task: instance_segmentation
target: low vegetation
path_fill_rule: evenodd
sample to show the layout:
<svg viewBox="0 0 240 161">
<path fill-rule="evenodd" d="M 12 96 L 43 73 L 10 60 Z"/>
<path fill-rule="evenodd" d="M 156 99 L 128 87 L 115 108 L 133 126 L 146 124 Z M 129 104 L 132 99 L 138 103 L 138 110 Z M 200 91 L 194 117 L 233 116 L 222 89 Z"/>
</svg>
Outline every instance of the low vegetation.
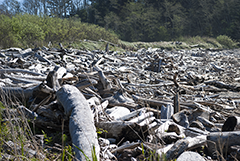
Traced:
<svg viewBox="0 0 240 161">
<path fill-rule="evenodd" d="M 42 129 L 38 128 L 34 125 L 34 121 L 27 120 L 25 116 L 20 111 L 20 115 L 16 115 L 16 110 L 17 104 L 13 103 L 11 105 L 0 102 L 0 160 L 24 160 L 29 161 L 52 160 L 66 160 L 70 161 L 74 159 L 74 154 L 72 148 L 70 136 L 65 134 L 60 131 L 45 131 Z"/>
<path fill-rule="evenodd" d="M 104 50 L 106 45 L 106 40 L 116 45 L 110 45 L 110 50 L 116 50 L 120 51 L 129 50 L 137 50 L 141 48 L 145 48 L 154 47 L 171 50 L 176 49 L 192 48 L 196 47 L 207 48 L 216 48 L 221 49 L 226 48 L 230 49 L 239 47 L 239 43 L 236 42 L 229 37 L 225 35 L 221 35 L 216 38 L 195 36 L 196 37 L 180 37 L 174 40 L 170 41 L 148 42 L 128 42 L 120 40 L 116 34 L 103 28 L 93 24 L 83 23 L 77 18 L 62 19 L 55 17 L 56 18 L 48 17 L 41 17 L 33 15 L 26 14 L 20 15 L 21 14 L 10 17 L 4 15 L 0 15 L 0 48 L 15 47 L 20 47 L 25 48 L 29 47 L 52 46 L 50 47 L 56 46 L 59 42 L 63 43 L 67 47 L 71 47 L 92 50 L 100 49 Z M 103 40 L 105 41 L 98 41 Z"/>
<path fill-rule="evenodd" d="M 23 15 L 18 15 L 11 17 L 3 15 L 0 15 L 0 44 L 3 48 L 15 46 L 22 47 L 38 47 L 43 45 L 47 45 L 50 41 L 53 44 L 61 42 L 66 42 L 70 43 L 73 42 L 77 42 L 83 39 L 98 40 L 102 38 L 112 42 L 117 42 L 118 38 L 115 34 L 105 30 L 104 28 L 95 25 L 91 25 L 86 23 L 81 23 L 80 19 L 69 18 L 71 19 L 65 19 L 46 17 L 42 17 L 31 15 L 25 14 Z"/>
</svg>

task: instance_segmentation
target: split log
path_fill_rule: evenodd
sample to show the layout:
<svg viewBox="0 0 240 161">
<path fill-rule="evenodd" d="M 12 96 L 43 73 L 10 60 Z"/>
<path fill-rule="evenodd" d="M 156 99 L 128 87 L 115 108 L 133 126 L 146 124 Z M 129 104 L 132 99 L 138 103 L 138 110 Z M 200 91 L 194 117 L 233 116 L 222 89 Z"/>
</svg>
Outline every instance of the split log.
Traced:
<svg viewBox="0 0 240 161">
<path fill-rule="evenodd" d="M 189 123 L 187 115 L 191 113 L 187 110 L 183 110 L 178 112 L 173 115 L 172 116 L 173 120 L 180 125 L 186 128 L 188 128 L 189 127 Z"/>
<path fill-rule="evenodd" d="M 160 126 L 157 130 L 156 128 L 156 135 L 159 135 L 159 137 L 164 133 L 167 131 L 168 132 L 174 132 L 179 135 L 186 136 L 182 133 L 184 133 L 185 128 L 177 124 L 171 120 L 170 122 L 170 119 L 168 120 L 161 125 Z"/>
<path fill-rule="evenodd" d="M 82 94 L 76 87 L 69 85 L 64 85 L 63 87 L 58 90 L 56 94 L 57 96 L 58 101 L 61 103 L 64 108 L 65 114 L 70 117 L 69 122 L 69 129 L 72 140 L 72 143 L 81 149 L 90 160 L 92 160 L 93 145 L 95 148 L 95 152 L 97 156 L 98 159 L 99 157 L 100 148 L 99 146 L 97 138 L 96 129 L 94 125 L 93 115 L 87 101 Z M 76 153 L 76 158 L 80 160 L 86 160 L 86 159 L 83 153 L 81 152 L 76 148 L 74 148 L 74 149 Z"/>
<path fill-rule="evenodd" d="M 206 129 L 203 124 L 199 121 L 198 120 L 196 121 L 192 121 L 190 125 L 190 127 L 195 127 L 200 129 L 204 131 L 205 129 L 206 131 Z"/>
<path fill-rule="evenodd" d="M 170 119 L 172 116 L 174 112 L 173 106 L 170 104 L 165 105 L 167 106 L 162 105 L 161 110 L 161 119 Z"/>
<path fill-rule="evenodd" d="M 182 140 L 179 140 L 167 151 L 166 156 L 167 159 L 170 160 L 174 159 L 181 155 L 187 148 L 189 143 L 189 141 L 185 139 L 180 139 Z"/>
</svg>

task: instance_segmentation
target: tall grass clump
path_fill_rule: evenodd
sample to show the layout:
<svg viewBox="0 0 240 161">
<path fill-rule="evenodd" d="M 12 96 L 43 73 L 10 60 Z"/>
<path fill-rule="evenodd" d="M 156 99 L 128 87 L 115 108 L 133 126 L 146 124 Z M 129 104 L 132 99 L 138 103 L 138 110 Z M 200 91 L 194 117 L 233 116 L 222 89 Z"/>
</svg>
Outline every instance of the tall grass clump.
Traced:
<svg viewBox="0 0 240 161">
<path fill-rule="evenodd" d="M 33 161 L 52 160 L 59 160 L 61 159 L 70 161 L 74 159 L 74 156 L 71 145 L 65 135 L 57 131 L 50 131 L 46 128 L 45 130 L 49 133 L 41 132 L 41 128 L 37 127 L 33 128 L 34 120 L 28 120 L 21 108 L 23 103 L 13 96 L 9 94 L 5 93 L 1 91 L 0 104 L 0 160 L 29 160 Z M 41 139 L 37 136 L 40 136 L 43 135 L 45 139 Z M 60 145 L 62 137 L 64 144 Z"/>
<path fill-rule="evenodd" d="M 225 35 L 220 35 L 216 38 L 219 43 L 225 48 L 231 48 L 229 49 L 233 48 L 234 44 L 234 41 L 229 37 Z"/>
<path fill-rule="evenodd" d="M 63 19 L 55 17 L 44 16 L 42 17 L 34 15 L 25 14 L 21 15 L 21 14 L 10 17 L 2 14 L 0 17 L 0 47 L 4 48 L 13 46 L 20 47 L 35 47 L 41 45 L 45 45 L 49 43 L 50 40 L 52 43 L 67 42 L 73 42 L 79 40 L 86 39 L 95 40 L 104 39 L 111 42 L 116 43 L 118 39 L 117 35 L 112 32 L 108 31 L 103 28 L 96 25 L 86 23 L 82 23 L 80 19 L 76 18 Z"/>
</svg>

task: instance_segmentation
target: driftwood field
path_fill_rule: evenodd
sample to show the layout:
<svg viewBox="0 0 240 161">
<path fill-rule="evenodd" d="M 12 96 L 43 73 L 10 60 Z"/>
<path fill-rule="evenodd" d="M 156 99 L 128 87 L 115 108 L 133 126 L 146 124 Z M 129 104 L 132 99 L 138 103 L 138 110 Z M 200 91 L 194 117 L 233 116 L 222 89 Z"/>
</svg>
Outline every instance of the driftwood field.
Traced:
<svg viewBox="0 0 240 161">
<path fill-rule="evenodd" d="M 0 50 L 0 88 L 2 107 L 2 114 L 1 125 L 8 123 L 14 127 L 21 127 L 23 134 L 27 133 L 22 123 L 33 125 L 29 133 L 31 137 L 26 138 L 24 144 L 20 144 L 17 140 L 1 139 L 1 160 L 21 160 L 35 158 L 41 160 L 114 160 L 126 161 L 145 160 L 172 160 L 183 161 L 187 158 L 191 160 L 240 160 L 240 62 L 240 49 L 224 50 L 195 48 L 170 51 L 158 48 L 143 48 L 136 51 L 129 51 L 121 52 L 109 50 L 109 45 L 115 45 L 107 42 L 106 51 L 98 50 L 93 51 L 65 48 L 60 43 L 58 48 L 41 47 L 33 49 L 8 48 Z M 49 144 L 49 137 L 58 130 L 60 141 L 67 134 L 69 141 L 61 145 L 54 143 L 57 139 Z M 71 146 L 73 150 L 65 154 L 65 145 Z M 52 159 L 48 157 L 55 151 L 60 153 Z M 44 134 L 37 131 L 31 131 L 37 128 L 48 132 Z"/>
</svg>

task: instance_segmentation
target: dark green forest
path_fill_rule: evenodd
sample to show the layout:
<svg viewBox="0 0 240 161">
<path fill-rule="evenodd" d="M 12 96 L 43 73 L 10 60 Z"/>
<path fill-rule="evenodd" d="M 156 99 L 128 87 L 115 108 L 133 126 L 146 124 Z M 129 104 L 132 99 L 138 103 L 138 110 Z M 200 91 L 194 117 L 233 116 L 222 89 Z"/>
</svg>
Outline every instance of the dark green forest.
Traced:
<svg viewBox="0 0 240 161">
<path fill-rule="evenodd" d="M 235 40 L 240 41 L 240 0 L 38 0 L 25 0 L 21 3 L 15 0 L 4 0 L 0 6 L 0 11 L 2 15 L 13 16 L 17 14 L 22 14 L 26 13 L 32 15 L 53 17 L 57 17 L 63 19 L 75 18 L 83 22 L 98 25 L 117 34 L 118 38 L 122 40 L 131 42 L 140 41 L 146 42 L 175 40 L 182 37 L 206 36 L 215 38 L 220 35 L 226 35 Z"/>
<path fill-rule="evenodd" d="M 240 0 L 92 0 L 89 8 L 80 10 L 74 13 L 83 19 L 83 21 L 96 24 L 112 30 L 119 35 L 121 39 L 128 41 L 150 41 L 171 40 L 183 36 L 197 36 L 195 35 L 204 36 L 215 37 L 219 35 L 227 35 L 234 39 L 239 40 L 240 38 Z"/>
</svg>

